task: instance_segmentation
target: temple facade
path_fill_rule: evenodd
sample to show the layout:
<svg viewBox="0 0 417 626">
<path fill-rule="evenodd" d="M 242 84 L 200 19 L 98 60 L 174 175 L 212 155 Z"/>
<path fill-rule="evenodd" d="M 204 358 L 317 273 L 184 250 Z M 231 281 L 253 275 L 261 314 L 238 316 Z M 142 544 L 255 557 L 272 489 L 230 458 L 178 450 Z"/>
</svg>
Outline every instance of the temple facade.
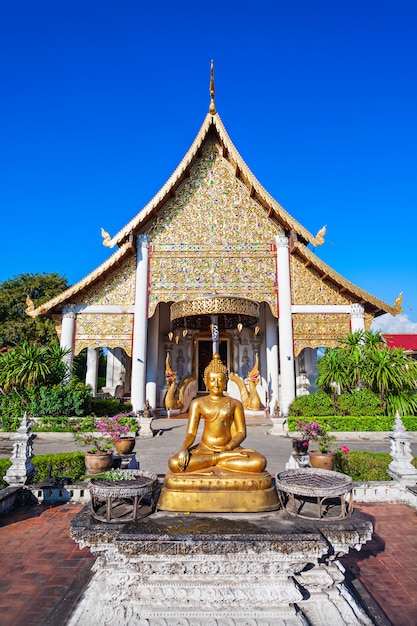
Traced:
<svg viewBox="0 0 417 626">
<path fill-rule="evenodd" d="M 116 397 L 130 397 L 134 410 L 142 410 L 147 400 L 150 406 L 185 412 L 192 398 L 204 392 L 203 372 L 213 353 L 218 351 L 232 373 L 228 388 L 230 395 L 243 399 L 259 397 L 258 405 L 243 404 L 249 410 L 279 410 L 284 416 L 295 396 L 308 393 L 315 389 L 317 349 L 323 346 L 336 346 L 338 338 L 359 329 L 369 329 L 375 316 L 399 311 L 351 283 L 318 258 L 316 250 L 323 241 L 323 230 L 314 236 L 293 218 L 260 184 L 234 147 L 214 106 L 214 88 L 212 82 L 210 109 L 192 145 L 168 181 L 147 205 L 113 237 L 103 231 L 103 244 L 114 251 L 105 262 L 82 280 L 38 308 L 28 307 L 28 314 L 50 316 L 55 323 L 61 346 L 71 351 L 71 357 L 87 349 L 86 381 L 97 393 L 98 349 L 107 348 L 107 374 L 104 392 Z"/>
</svg>

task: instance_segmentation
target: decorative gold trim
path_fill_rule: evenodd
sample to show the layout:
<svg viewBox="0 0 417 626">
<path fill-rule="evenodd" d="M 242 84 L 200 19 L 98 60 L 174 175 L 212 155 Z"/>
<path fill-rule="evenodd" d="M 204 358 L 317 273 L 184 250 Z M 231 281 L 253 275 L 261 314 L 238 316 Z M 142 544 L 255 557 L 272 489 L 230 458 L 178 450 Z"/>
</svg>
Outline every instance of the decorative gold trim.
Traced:
<svg viewBox="0 0 417 626">
<path fill-rule="evenodd" d="M 170 320 L 173 321 L 182 318 L 194 316 L 209 315 L 226 314 L 249 316 L 259 319 L 259 303 L 244 298 L 225 296 L 210 296 L 206 298 L 200 298 L 192 300 L 182 300 L 171 305 L 170 310 Z"/>
</svg>

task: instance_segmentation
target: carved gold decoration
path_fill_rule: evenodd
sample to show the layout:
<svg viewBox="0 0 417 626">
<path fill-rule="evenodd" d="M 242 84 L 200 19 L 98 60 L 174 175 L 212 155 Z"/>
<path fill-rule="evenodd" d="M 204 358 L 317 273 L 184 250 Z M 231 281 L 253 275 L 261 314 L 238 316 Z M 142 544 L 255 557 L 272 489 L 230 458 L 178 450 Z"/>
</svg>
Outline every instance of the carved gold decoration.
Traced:
<svg viewBox="0 0 417 626">
<path fill-rule="evenodd" d="M 332 283 L 322 280 L 321 276 L 317 270 L 310 266 L 306 267 L 302 260 L 297 255 L 291 255 L 290 260 L 292 294 L 293 304 L 300 305 L 343 305 L 350 304 L 356 301 L 349 293 L 341 293 L 340 289 Z"/>
<path fill-rule="evenodd" d="M 332 347 L 336 347 L 340 345 L 339 338 L 345 336 L 351 332 L 350 319 L 350 314 L 334 314 L 327 313 L 323 314 L 293 314 L 294 355 L 298 356 L 303 349 L 307 347 L 312 348 L 317 348 L 321 346 Z"/>
<path fill-rule="evenodd" d="M 26 298 L 26 303 L 27 307 L 25 312 L 26 312 L 27 315 L 29 315 L 35 310 L 35 306 L 34 303 L 28 294 Z"/>
<path fill-rule="evenodd" d="M 402 292 L 401 292 L 394 302 L 393 308 L 394 314 L 395 316 L 402 313 L 403 309 L 402 304 L 403 299 L 403 295 Z"/>
<path fill-rule="evenodd" d="M 317 246 L 324 244 L 324 237 L 326 233 L 326 225 L 325 225 L 318 231 L 315 237 L 317 241 Z"/>
<path fill-rule="evenodd" d="M 264 209 L 250 194 L 244 183 L 236 178 L 233 166 L 222 156 L 221 147 L 217 140 L 207 140 L 203 147 L 202 157 L 191 168 L 189 177 L 176 189 L 175 197 L 168 200 L 148 227 L 151 243 L 150 253 L 149 316 L 153 314 L 158 301 L 173 301 L 216 293 L 246 297 L 258 302 L 267 301 L 276 316 L 276 262 L 274 248 L 274 236 L 284 233 L 283 227 L 269 219 Z M 205 219 L 208 213 L 211 220 Z"/>
<path fill-rule="evenodd" d="M 103 239 L 103 245 L 107 247 L 113 247 L 114 243 L 113 245 L 110 243 L 111 239 L 111 237 L 109 233 L 107 232 L 102 228 L 101 229 L 101 235 Z"/>
<path fill-rule="evenodd" d="M 132 356 L 133 318 L 133 314 L 77 314 L 76 326 L 75 347 L 74 354 L 78 354 L 84 347 L 105 347 L 114 348 L 119 347 L 123 348 L 128 355 Z"/>
<path fill-rule="evenodd" d="M 244 316 L 259 318 L 259 304 L 248 299 L 225 296 L 213 296 L 192 300 L 182 300 L 171 305 L 170 310 L 170 319 L 173 321 L 179 318 L 190 317 L 202 315 L 223 314 L 246 315 Z"/>
<path fill-rule="evenodd" d="M 134 256 L 130 256 L 123 261 L 120 266 L 113 267 L 106 275 L 105 280 L 95 282 L 91 287 L 75 297 L 72 303 L 86 306 L 91 305 L 113 305 L 130 306 L 134 304 L 135 298 L 135 281 L 136 261 Z"/>
</svg>

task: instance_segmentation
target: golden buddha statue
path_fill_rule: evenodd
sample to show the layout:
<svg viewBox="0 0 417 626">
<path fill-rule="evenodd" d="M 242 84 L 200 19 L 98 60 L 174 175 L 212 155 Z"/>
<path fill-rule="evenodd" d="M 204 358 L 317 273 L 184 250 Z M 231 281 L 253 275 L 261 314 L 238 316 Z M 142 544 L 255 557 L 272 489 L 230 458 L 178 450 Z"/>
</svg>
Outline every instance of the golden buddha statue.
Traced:
<svg viewBox="0 0 417 626">
<path fill-rule="evenodd" d="M 204 373 L 204 380 L 209 394 L 193 400 L 190 407 L 186 436 L 179 452 L 172 456 L 168 462 L 170 471 L 166 474 L 158 505 L 158 509 L 181 511 L 233 512 L 242 511 L 266 511 L 278 509 L 278 501 L 276 491 L 272 485 L 270 473 L 264 471 L 267 462 L 264 456 L 255 450 L 244 448 L 240 445 L 246 437 L 246 425 L 243 407 L 240 401 L 224 395 L 228 378 L 227 369 L 216 353 Z M 204 423 L 201 442 L 194 444 L 201 419 Z"/>
<path fill-rule="evenodd" d="M 191 472 L 206 469 L 217 465 L 226 469 L 259 473 L 266 468 L 266 458 L 256 451 L 239 447 L 246 437 L 246 426 L 243 407 L 240 401 L 223 395 L 228 381 L 227 369 L 220 360 L 220 356 L 216 353 L 204 373 L 204 382 L 210 395 L 194 399 L 190 406 L 187 434 L 180 451 L 169 459 L 168 465 L 172 472 Z M 204 427 L 200 443 L 193 446 L 201 419 L 204 419 Z"/>
</svg>

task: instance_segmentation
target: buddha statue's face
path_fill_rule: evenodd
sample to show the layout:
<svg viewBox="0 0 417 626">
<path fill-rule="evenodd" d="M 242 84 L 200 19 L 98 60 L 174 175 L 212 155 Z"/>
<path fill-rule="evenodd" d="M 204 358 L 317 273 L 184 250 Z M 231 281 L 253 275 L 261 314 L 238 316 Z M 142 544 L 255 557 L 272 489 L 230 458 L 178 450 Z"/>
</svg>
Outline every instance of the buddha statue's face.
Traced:
<svg viewBox="0 0 417 626">
<path fill-rule="evenodd" d="M 209 372 L 206 378 L 206 385 L 207 389 L 211 395 L 219 396 L 223 395 L 226 385 L 226 377 L 224 373 L 220 372 Z"/>
</svg>

